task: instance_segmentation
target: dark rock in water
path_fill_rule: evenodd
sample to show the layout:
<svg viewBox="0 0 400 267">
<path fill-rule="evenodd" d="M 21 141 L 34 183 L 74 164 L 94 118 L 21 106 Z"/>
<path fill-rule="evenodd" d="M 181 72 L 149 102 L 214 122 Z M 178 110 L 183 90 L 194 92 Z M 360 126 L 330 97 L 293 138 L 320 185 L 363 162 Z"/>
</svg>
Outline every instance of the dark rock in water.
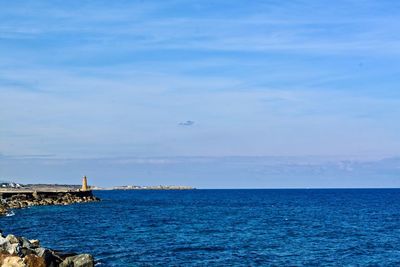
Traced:
<svg viewBox="0 0 400 267">
<path fill-rule="evenodd" d="M 41 247 L 38 240 L 29 240 L 25 238 L 12 235 L 3 236 L 0 230 L 0 266 L 19 267 L 57 267 L 61 266 L 65 267 L 69 266 L 76 267 L 94 267 L 94 260 L 92 256 L 88 254 L 80 254 L 80 255 L 69 253 L 62 253 Z"/>
</svg>

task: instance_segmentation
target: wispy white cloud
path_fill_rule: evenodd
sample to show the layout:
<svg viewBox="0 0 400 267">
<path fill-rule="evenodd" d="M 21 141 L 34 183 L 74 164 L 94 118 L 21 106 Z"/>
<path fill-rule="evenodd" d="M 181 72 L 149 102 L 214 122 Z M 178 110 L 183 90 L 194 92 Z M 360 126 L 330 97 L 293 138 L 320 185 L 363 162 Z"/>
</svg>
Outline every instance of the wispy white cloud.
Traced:
<svg viewBox="0 0 400 267">
<path fill-rule="evenodd" d="M 192 16 L 179 13 L 172 15 L 165 10 L 176 8 L 177 4 L 172 2 L 144 3 L 135 3 L 129 6 L 117 5 L 112 7 L 104 6 L 82 6 L 71 13 L 73 6 L 55 7 L 51 5 L 35 5 L 27 19 L 19 23 L 14 20 L 6 21 L 0 29 L 0 36 L 9 39 L 32 38 L 33 34 L 40 40 L 50 40 L 61 48 L 67 46 L 79 47 L 101 52 L 112 47 L 128 51 L 156 49 L 179 49 L 233 51 L 288 51 L 302 53 L 343 53 L 362 54 L 366 52 L 380 54 L 397 54 L 398 38 L 392 34 L 398 25 L 397 16 L 374 13 L 372 8 L 380 7 L 372 2 L 354 3 L 342 0 L 335 5 L 335 15 L 327 10 L 327 6 L 307 1 L 300 5 L 283 3 L 281 7 L 269 6 L 261 6 L 258 11 L 249 9 L 249 12 L 238 13 L 235 19 L 223 14 L 219 16 Z M 305 12 L 315 12 L 312 16 L 304 17 L 297 13 L 299 9 Z M 346 11 L 352 7 L 353 13 L 357 8 L 365 11 L 353 15 Z M 66 43 L 56 42 L 61 34 Z M 46 20 L 42 18 L 43 11 L 49 14 Z M 51 20 L 58 23 L 47 23 Z M 10 14 L 18 16 L 18 12 Z M 192 5 L 185 5 L 190 9 Z"/>
</svg>

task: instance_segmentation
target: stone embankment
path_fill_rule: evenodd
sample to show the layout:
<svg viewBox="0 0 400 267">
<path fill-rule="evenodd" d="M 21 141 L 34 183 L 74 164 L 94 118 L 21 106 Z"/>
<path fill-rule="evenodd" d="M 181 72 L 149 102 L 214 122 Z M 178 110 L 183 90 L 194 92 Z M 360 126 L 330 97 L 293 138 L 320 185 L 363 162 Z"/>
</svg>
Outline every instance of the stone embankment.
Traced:
<svg viewBox="0 0 400 267">
<path fill-rule="evenodd" d="M 49 266 L 54 267 L 58 266 L 61 267 L 94 267 L 94 258 L 89 254 L 84 254 L 62 253 L 41 247 L 39 240 L 29 240 L 23 237 L 17 237 L 10 234 L 5 237 L 0 230 L 0 267 L 45 267 Z"/>
</svg>

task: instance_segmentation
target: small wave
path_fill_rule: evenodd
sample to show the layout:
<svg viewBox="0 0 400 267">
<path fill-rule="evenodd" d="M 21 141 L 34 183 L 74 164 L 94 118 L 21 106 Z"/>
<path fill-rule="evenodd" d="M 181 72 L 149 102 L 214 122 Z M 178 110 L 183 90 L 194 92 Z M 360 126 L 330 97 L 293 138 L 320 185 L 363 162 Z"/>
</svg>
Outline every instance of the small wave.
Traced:
<svg viewBox="0 0 400 267">
<path fill-rule="evenodd" d="M 173 249 L 174 252 L 178 252 L 193 251 L 222 251 L 225 249 L 222 247 L 180 247 Z"/>
<path fill-rule="evenodd" d="M 16 214 L 12 211 L 8 211 L 10 212 L 7 212 L 6 216 L 9 217 L 13 216 Z"/>
</svg>

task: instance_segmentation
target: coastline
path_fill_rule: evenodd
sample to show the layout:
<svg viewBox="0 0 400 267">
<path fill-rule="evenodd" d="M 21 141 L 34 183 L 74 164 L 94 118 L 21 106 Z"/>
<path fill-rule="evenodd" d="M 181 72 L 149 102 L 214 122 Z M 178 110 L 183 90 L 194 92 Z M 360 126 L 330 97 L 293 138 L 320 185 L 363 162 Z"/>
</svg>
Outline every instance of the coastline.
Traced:
<svg viewBox="0 0 400 267">
<path fill-rule="evenodd" d="M 9 234 L 4 237 L 0 228 L 0 266 L 31 267 L 45 267 L 49 266 L 54 267 L 67 267 L 71 266 L 78 267 L 90 267 L 94 266 L 94 259 L 92 255 L 88 254 L 66 253 L 53 250 L 41 247 L 39 240 L 30 240 L 24 237 L 19 237 Z M 0 216 L 7 216 L 12 210 L 34 206 L 55 205 L 68 205 L 78 203 L 96 202 L 101 200 L 92 194 L 92 190 L 71 190 L 61 191 L 53 188 L 52 190 L 40 191 L 13 189 L 0 190 Z"/>
<path fill-rule="evenodd" d="M 132 190 L 195 190 L 196 188 L 190 186 L 172 185 L 168 185 L 148 186 L 126 185 L 122 185 L 124 186 L 104 187 L 96 187 L 98 186 L 91 187 L 91 190 L 98 191 L 123 190 L 121 191 Z"/>
</svg>

